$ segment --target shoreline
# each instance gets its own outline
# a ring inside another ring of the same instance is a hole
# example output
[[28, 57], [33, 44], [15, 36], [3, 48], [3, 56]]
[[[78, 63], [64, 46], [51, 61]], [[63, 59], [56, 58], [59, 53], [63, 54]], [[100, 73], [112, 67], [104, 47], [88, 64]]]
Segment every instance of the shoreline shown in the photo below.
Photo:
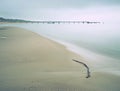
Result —
[[53, 88], [59, 88], [62, 89], [58, 91], [60, 91], [64, 90], [61, 88], [71, 88], [69, 89], [77, 88], [82, 91], [104, 91], [108, 90], [114, 91], [118, 91], [120, 82], [119, 76], [103, 72], [98, 71], [94, 72], [94, 68], [92, 68], [92, 73], [90, 78], [86, 79], [86, 70], [83, 66], [71, 61], [74, 58], [80, 60], [90, 65], [90, 71], [93, 66], [92, 62], [85, 59], [85, 57], [81, 55], [77, 55], [77, 54], [70, 51], [68, 51], [67, 47], [52, 40], [48, 38], [41, 36], [38, 34], [22, 28], [12, 27], [0, 27], [0, 34], [3, 34], [7, 36], [7, 38], [1, 38], [0, 41], [0, 52], [1, 50], [0, 57], [0, 68], [1, 66], [0, 73], [0, 83], [3, 85], [0, 85], [0, 90], [3, 91], [38, 91], [42, 88], [44, 88], [48, 91], [49, 87], [54, 89], [52, 90], [55, 91], [57, 90]]
[[[39, 35], [43, 37], [49, 39], [47, 40], [51, 40], [61, 45], [65, 46], [66, 50], [67, 50], [76, 54], [77, 55], [78, 55], [83, 58], [85, 59], [80, 60], [87, 63], [88, 63], [88, 66], [90, 63], [90, 66], [93, 72], [107, 72], [107, 73], [115, 75], [120, 76], [120, 72], [118, 68], [118, 70], [111, 69], [113, 68], [107, 67], [110, 69], [103, 68], [102, 65], [104, 65], [108, 66], [109, 61], [113, 61], [114, 63], [114, 60], [118, 61], [120, 61], [111, 57], [109, 57], [105, 55], [100, 54], [87, 50], [86, 49], [81, 47], [81, 48], [73, 44], [68, 43], [60, 40], [49, 37], [48, 36], [37, 33]], [[32, 29], [31, 31], [33, 32]], [[96, 69], [98, 70], [95, 70]]]
[[[105, 72], [110, 73], [115, 75], [119, 75], [120, 77], [120, 73], [115, 73], [118, 72], [119, 72], [119, 66], [118, 64], [117, 66], [115, 62], [116, 68], [115, 69], [117, 70], [111, 69], [114, 67], [110, 64], [113, 63], [114, 65], [114, 61], [120, 61], [111, 57], [108, 57], [108, 56], [93, 52], [84, 48], [80, 47], [76, 45], [72, 44], [56, 39], [53, 38], [39, 33], [38, 32], [34, 32], [34, 31], [28, 28], [27, 30], [32, 32], [42, 37], [54, 42], [63, 46], [70, 52], [74, 53], [80, 57], [84, 58], [81, 60], [81, 58], [79, 59], [78, 57], [78, 60], [80, 60], [88, 64], [91, 68], [93, 72], [97, 72], [97, 71], [101, 72]], [[12, 24], [6, 26], [5, 24], [3, 27], [8, 27]], [[20, 28], [20, 26], [16, 26], [16, 28]], [[22, 27], [22, 29], [27, 29], [23, 27]], [[109, 65], [110, 60], [111, 62]], [[14, 27], [13, 25], [12, 27]], [[106, 69], [107, 68], [109, 69]], [[98, 70], [95, 70], [96, 69]]]

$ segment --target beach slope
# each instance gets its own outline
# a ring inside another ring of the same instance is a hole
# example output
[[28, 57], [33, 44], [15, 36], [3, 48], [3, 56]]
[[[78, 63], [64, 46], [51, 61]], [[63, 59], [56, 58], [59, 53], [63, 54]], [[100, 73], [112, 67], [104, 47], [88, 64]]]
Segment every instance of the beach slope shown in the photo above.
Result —
[[43, 37], [26, 29], [14, 27], [0, 27], [0, 91], [119, 91], [120, 89], [120, 85], [119, 87], [120, 81], [120, 77], [118, 76], [113, 75], [105, 73], [97, 72], [92, 72], [92, 77], [87, 79], [86, 76], [86, 70], [83, 65], [78, 64], [72, 61], [72, 59], [76, 59], [84, 62], [90, 66], [92, 68], [92, 64], [88, 61], [90, 60], [86, 61], [83, 59], [85, 58], [78, 55], [67, 50], [66, 47], [53, 41]]

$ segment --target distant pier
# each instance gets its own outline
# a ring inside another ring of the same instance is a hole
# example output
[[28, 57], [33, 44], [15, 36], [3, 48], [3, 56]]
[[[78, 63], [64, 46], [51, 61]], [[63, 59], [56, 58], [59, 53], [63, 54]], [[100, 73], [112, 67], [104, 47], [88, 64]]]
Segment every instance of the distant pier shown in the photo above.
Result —
[[96, 22], [84, 21], [31, 21], [31, 23], [36, 23], [49, 24], [81, 24], [79, 23], [86, 24], [100, 24], [102, 22]]
[[38, 23], [47, 24], [81, 24], [79, 23], [86, 24], [99, 24], [102, 22], [88, 21], [78, 21], [68, 20], [70, 21], [66, 20], [59, 20], [61, 21], [53, 20], [46, 20], [32, 21], [28, 20], [14, 19], [8, 19], [1, 17], [0, 18], [0, 23], [36, 23], [40, 24]]

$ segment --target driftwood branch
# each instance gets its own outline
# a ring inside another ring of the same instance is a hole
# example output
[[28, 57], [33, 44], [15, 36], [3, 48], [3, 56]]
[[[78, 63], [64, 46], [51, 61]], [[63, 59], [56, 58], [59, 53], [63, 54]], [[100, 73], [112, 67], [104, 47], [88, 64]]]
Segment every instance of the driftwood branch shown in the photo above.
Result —
[[79, 63], [83, 65], [87, 68], [87, 74], [86, 78], [89, 78], [91, 76], [90, 73], [89, 68], [85, 63], [72, 59], [73, 61]]

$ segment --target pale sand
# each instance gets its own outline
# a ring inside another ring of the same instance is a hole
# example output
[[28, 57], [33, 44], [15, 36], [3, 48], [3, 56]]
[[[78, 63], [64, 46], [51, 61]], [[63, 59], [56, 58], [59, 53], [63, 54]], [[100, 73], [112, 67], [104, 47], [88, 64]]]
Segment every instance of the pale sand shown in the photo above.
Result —
[[84, 62], [89, 65], [90, 69], [92, 68], [92, 64], [88, 61], [83, 60], [85, 58], [78, 55], [67, 50], [64, 46], [57, 43], [32, 32], [21, 28], [11, 27], [0, 27], [0, 91], [119, 91], [120, 89], [120, 77], [118, 76], [113, 75], [105, 73], [95, 72], [91, 72], [92, 77], [88, 79], [84, 78], [86, 77], [86, 70], [83, 66], [72, 61], [73, 58]]

